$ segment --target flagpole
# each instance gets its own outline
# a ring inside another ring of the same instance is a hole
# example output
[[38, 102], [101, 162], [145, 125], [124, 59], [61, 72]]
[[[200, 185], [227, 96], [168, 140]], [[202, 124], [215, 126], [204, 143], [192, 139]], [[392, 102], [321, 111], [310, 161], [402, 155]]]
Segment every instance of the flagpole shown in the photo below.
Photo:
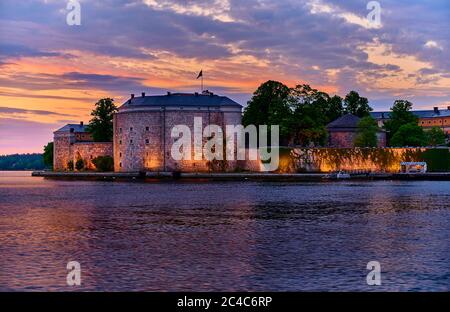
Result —
[[204, 88], [203, 81], [203, 75], [202, 73], [201, 82], [201, 91], [203, 94], [203, 86]]

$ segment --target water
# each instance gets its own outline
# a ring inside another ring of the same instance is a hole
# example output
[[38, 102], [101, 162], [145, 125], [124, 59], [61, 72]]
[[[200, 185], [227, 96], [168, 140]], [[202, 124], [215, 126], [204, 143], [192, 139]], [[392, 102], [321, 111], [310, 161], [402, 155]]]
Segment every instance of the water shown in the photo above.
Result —
[[[185, 291], [348, 291], [448, 291], [450, 287], [450, 182], [395, 182], [389, 181], [321, 183], [282, 183], [242, 182], [164, 183], [65, 181], [29, 177], [30, 172], [0, 172], [0, 290], [36, 290]], [[74, 260], [81, 264], [82, 286], [73, 288], [66, 285], [67, 263]], [[378, 287], [368, 286], [366, 281], [368, 261], [380, 261], [382, 271], [382, 285]]]

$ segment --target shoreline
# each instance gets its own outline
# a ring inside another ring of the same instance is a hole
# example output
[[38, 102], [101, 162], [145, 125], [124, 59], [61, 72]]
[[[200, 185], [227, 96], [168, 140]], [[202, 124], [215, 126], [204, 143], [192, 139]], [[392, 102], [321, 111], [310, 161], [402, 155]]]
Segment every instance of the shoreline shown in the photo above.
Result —
[[64, 172], [42, 171], [33, 171], [30, 176], [54, 179], [81, 180], [87, 180], [85, 179], [106, 181], [125, 180], [154, 181], [196, 180], [217, 181], [290, 181], [292, 182], [321, 181], [325, 182], [330, 181], [359, 181], [382, 180], [411, 180], [434, 181], [450, 181], [450, 172], [435, 172], [415, 174], [405, 173], [391, 173], [359, 174], [351, 175], [351, 179], [342, 179], [332, 178], [326, 173], [184, 173], [162, 172], [133, 172], [127, 173], [105, 172]]

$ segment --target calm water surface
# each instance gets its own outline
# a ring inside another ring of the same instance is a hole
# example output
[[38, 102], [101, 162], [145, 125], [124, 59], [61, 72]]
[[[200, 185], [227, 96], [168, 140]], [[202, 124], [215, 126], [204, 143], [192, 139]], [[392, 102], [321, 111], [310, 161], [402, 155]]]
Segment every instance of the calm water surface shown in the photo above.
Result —
[[[0, 290], [74, 290], [66, 285], [66, 264], [73, 260], [81, 263], [82, 285], [75, 290], [210, 291], [257, 291], [366, 290], [445, 291], [450, 289], [450, 182], [393, 182], [389, 181], [322, 183], [261, 183], [257, 182], [191, 183], [143, 183], [46, 180], [42, 178], [32, 178], [28, 172], [0, 172]], [[367, 263], [374, 260], [382, 264], [382, 286], [374, 288], [366, 285]]]

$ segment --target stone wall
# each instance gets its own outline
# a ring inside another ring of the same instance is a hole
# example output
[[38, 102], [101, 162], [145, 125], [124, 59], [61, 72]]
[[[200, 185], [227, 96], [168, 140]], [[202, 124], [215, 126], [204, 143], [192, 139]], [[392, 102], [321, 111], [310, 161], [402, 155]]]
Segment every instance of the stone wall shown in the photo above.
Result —
[[425, 148], [344, 148], [340, 149], [336, 148], [320, 148], [314, 149], [302, 148], [286, 149], [280, 153], [280, 172], [332, 172], [341, 170], [350, 171], [392, 172], [399, 172], [401, 162], [422, 161], [421, 156], [427, 149]]
[[65, 171], [69, 170], [68, 162], [73, 161], [74, 166], [78, 159], [83, 159], [87, 170], [94, 170], [96, 169], [92, 162], [93, 159], [100, 156], [109, 156], [113, 157], [113, 143], [111, 142], [102, 143], [96, 142], [76, 142], [76, 137], [74, 133], [70, 132], [54, 132], [54, 156], [53, 171]]
[[94, 159], [101, 156], [108, 156], [113, 157], [113, 142], [78, 142], [73, 144], [71, 149], [72, 151], [72, 158], [74, 165], [81, 158], [84, 162], [86, 170], [96, 170], [96, 168], [92, 161]]
[[[132, 111], [120, 112], [114, 116], [114, 149], [115, 171], [120, 172], [155, 171], [174, 171], [197, 172], [222, 171], [234, 171], [237, 164], [236, 162], [220, 161], [194, 160], [195, 150], [191, 149], [192, 160], [178, 160], [173, 159], [171, 151], [173, 145], [179, 138], [172, 138], [171, 133], [174, 126], [179, 125], [187, 125], [191, 131], [191, 147], [194, 142], [194, 117], [202, 117], [202, 131], [209, 125], [218, 125], [225, 131], [225, 124], [241, 124], [241, 114], [234, 112], [225, 112], [211, 108], [192, 109], [184, 107], [183, 109], [155, 109], [143, 111]], [[207, 142], [208, 138], [202, 138], [203, 145]], [[202, 133], [197, 134], [202, 137]], [[226, 138], [226, 132], [223, 137]]]
[[329, 147], [340, 148], [352, 148], [354, 145], [354, 140], [356, 136], [356, 132], [344, 131], [334, 131], [329, 133]]
[[74, 141], [74, 134], [69, 132], [54, 132], [54, 152], [53, 171], [66, 171], [68, 168], [68, 162], [73, 159], [72, 154], [72, 145]]

